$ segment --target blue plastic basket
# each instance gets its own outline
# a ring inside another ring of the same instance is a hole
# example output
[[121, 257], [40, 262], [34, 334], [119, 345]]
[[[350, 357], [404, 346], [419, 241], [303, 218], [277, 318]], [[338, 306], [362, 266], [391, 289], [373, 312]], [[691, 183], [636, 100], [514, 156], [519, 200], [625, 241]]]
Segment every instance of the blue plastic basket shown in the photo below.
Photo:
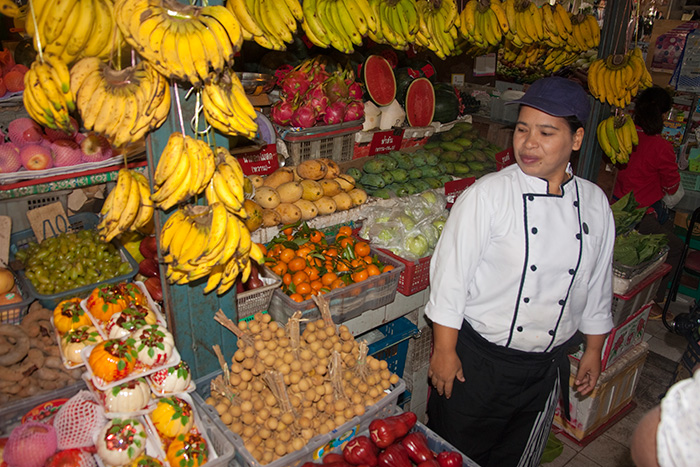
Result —
[[[369, 350], [368, 354], [378, 359], [387, 361], [389, 370], [403, 378], [409, 343], [408, 339], [420, 333], [417, 327], [405, 317], [400, 317], [364, 335], [381, 333], [384, 337], [369, 344]], [[361, 340], [363, 336], [357, 336], [357, 340]]]
[[[24, 271], [19, 272], [22, 279], [26, 284], [30, 294], [39, 301], [44, 308], [54, 309], [60, 301], [73, 297], [86, 298], [94, 288], [109, 284], [131, 281], [138, 271], [138, 263], [117, 240], [113, 240], [114, 245], [118, 248], [123, 262], [127, 262], [131, 265], [131, 269], [128, 273], [103, 281], [49, 295], [39, 293], [28, 278], [24, 275]], [[96, 228], [99, 221], [98, 215], [91, 213], [79, 213], [68, 218], [67, 232], [74, 232]], [[13, 261], [15, 254], [22, 248], [27, 247], [30, 242], [37, 240], [32, 228], [12, 234], [10, 241], [10, 261]]]

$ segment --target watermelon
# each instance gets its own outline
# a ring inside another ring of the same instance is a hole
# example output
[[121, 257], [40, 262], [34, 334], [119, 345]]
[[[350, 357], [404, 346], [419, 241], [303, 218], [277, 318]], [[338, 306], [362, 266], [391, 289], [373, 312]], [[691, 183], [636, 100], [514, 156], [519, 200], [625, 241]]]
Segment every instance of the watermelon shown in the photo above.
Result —
[[459, 98], [450, 84], [444, 83], [439, 83], [435, 85], [435, 111], [433, 120], [443, 123], [454, 121], [459, 115], [459, 106], [460, 108]]
[[417, 78], [410, 83], [406, 92], [404, 107], [405, 107], [407, 121], [410, 126], [419, 127], [424, 127], [429, 125], [433, 120], [435, 109], [435, 94], [432, 83], [426, 78]]
[[373, 102], [380, 106], [387, 106], [393, 101], [396, 95], [396, 83], [393, 70], [388, 61], [383, 57], [379, 55], [371, 55], [366, 59], [362, 68], [362, 76], [367, 93]]

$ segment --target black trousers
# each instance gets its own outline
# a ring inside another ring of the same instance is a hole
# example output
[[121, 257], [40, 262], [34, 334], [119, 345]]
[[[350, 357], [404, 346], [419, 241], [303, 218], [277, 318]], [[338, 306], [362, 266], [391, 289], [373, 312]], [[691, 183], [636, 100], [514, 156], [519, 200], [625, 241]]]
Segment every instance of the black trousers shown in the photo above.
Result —
[[[565, 350], [569, 348], [570, 343], [562, 345], [550, 352], [524, 352], [507, 348], [490, 343], [473, 330], [465, 320], [460, 332], [457, 348], [466, 382], [455, 381], [452, 394], [449, 400], [432, 389], [428, 403], [428, 426], [434, 431], [481, 466], [504, 467], [522, 465], [537, 465], [548, 436], [558, 399], [558, 383], [560, 379], [568, 386], [569, 379], [568, 362]], [[558, 375], [564, 361], [567, 374]]]

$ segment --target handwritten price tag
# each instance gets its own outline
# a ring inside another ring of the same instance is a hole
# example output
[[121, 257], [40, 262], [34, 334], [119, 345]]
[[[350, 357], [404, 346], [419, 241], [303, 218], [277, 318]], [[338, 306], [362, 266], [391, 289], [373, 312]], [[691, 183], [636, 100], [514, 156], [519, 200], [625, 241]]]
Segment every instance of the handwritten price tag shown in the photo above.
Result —
[[58, 202], [27, 211], [27, 216], [38, 243], [44, 240], [68, 231], [70, 226], [66, 213], [61, 202]]

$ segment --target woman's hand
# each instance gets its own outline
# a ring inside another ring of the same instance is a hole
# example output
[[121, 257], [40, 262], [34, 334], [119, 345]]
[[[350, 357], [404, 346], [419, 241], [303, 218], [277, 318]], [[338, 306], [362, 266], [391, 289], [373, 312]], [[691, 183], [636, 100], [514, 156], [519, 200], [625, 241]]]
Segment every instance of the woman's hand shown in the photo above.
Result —
[[446, 398], [450, 398], [452, 393], [453, 385], [455, 377], [461, 382], [465, 381], [462, 371], [461, 362], [455, 350], [449, 352], [434, 352], [430, 362], [429, 372], [428, 374], [431, 382], [441, 396], [444, 394]]
[[447, 398], [451, 397], [455, 377], [461, 382], [465, 381], [462, 371], [461, 362], [456, 351], [456, 347], [459, 330], [433, 323], [433, 354], [431, 358], [428, 376], [439, 395], [443, 395]]
[[601, 372], [601, 350], [605, 340], [606, 335], [586, 335], [586, 349], [579, 363], [578, 370], [575, 380], [576, 388], [582, 396], [590, 393], [595, 387]]

